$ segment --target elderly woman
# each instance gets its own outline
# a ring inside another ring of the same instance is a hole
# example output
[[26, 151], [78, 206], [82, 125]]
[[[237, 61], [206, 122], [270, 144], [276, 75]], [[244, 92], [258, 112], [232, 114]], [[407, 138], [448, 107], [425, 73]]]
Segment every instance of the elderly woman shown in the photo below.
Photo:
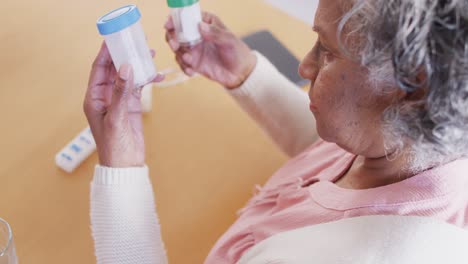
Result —
[[[391, 215], [431, 217], [462, 228], [468, 228], [468, 176], [468, 2], [464, 0], [320, 0], [313, 29], [320, 37], [300, 65], [300, 75], [312, 81], [309, 96], [298, 89], [276, 70], [264, 56], [251, 50], [227, 29], [217, 17], [206, 13], [200, 28], [204, 42], [190, 50], [180, 48], [175, 38], [171, 20], [166, 25], [168, 43], [175, 52], [177, 61], [187, 75], [198, 73], [223, 85], [239, 104], [292, 159], [275, 173], [239, 213], [239, 218], [214, 246], [205, 263], [236, 263], [255, 246], [281, 233], [347, 218], [375, 215]], [[84, 108], [97, 143], [100, 163], [96, 169], [91, 192], [91, 217], [98, 263], [167, 263], [154, 207], [153, 196], [145, 160], [141, 116], [138, 103], [138, 92], [133, 91], [131, 67], [125, 64], [116, 74], [107, 49], [104, 44], [93, 66]]]

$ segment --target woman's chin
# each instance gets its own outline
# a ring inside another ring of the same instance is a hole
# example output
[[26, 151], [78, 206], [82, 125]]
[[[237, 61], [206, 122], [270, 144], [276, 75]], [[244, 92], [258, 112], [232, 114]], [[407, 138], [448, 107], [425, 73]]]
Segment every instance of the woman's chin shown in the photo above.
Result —
[[316, 127], [317, 133], [320, 138], [321, 139], [327, 142], [334, 142], [334, 138], [335, 138], [330, 132], [330, 131], [323, 126], [319, 121], [316, 121]]

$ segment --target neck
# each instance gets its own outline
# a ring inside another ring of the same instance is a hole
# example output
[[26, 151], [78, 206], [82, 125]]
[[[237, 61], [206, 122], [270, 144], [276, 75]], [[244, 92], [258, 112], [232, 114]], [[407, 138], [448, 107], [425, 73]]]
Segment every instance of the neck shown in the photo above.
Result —
[[415, 174], [409, 170], [409, 160], [407, 155], [401, 154], [394, 159], [387, 158], [387, 156], [373, 157], [372, 158], [360, 155], [357, 157], [345, 175], [336, 183], [343, 186], [341, 187], [356, 189], [363, 189], [374, 188], [398, 182], [408, 178]]
[[409, 166], [409, 162], [407, 156], [403, 154], [396, 156], [396, 159], [391, 159], [384, 155], [384, 156], [376, 158], [372, 158], [360, 156], [356, 159], [358, 167], [362, 170], [374, 173], [378, 176], [382, 178], [398, 178], [398, 179], [411, 177], [413, 175], [408, 168]]

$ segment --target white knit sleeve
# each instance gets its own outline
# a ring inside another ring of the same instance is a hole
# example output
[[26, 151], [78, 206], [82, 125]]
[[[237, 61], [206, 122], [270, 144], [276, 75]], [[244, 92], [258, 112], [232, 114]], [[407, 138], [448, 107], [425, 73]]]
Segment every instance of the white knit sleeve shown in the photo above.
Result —
[[162, 239], [158, 218], [155, 207], [152, 188], [147, 167], [135, 168], [111, 168], [96, 166], [94, 178], [91, 184], [91, 225], [95, 246], [95, 252], [98, 264], [167, 264], [167, 258]]
[[239, 104], [260, 126], [285, 153], [290, 156], [295, 156], [312, 144], [318, 137], [316, 130], [314, 117], [309, 109], [310, 101], [306, 93], [290, 81], [277, 70], [262, 54], [255, 52], [257, 59], [257, 65], [249, 77], [242, 86], [228, 91]]

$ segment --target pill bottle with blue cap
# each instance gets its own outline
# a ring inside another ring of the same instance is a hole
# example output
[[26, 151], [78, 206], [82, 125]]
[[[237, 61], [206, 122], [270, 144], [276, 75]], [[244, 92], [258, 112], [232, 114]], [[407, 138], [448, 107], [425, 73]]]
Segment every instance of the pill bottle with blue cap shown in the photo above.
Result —
[[199, 25], [202, 21], [201, 8], [200, 10], [199, 0], [167, 0], [168, 5], [171, 9], [171, 14], [174, 25], [175, 32], [178, 42], [184, 47], [190, 47], [195, 45], [202, 41], [202, 38], [199, 31]]
[[135, 87], [141, 87], [152, 81], [157, 75], [150, 50], [147, 44], [145, 35], [140, 22], [141, 14], [136, 5], [128, 5], [112, 11], [98, 19], [97, 23], [97, 27], [100, 33], [104, 37], [106, 44], [116, 68], [118, 71], [122, 64], [131, 64], [133, 69]]

